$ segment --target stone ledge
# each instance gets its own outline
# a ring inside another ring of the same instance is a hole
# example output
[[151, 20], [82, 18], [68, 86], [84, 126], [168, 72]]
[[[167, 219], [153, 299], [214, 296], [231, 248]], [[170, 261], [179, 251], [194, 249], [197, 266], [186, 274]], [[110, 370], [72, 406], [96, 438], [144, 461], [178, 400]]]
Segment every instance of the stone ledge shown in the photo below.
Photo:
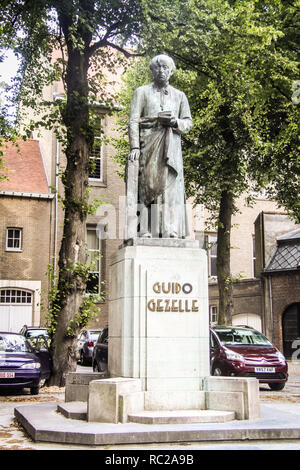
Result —
[[156, 247], [189, 248], [200, 248], [200, 241], [198, 240], [187, 239], [171, 238], [149, 238], [135, 237], [124, 241], [120, 248], [121, 249], [128, 246], [145, 246]]
[[208, 409], [219, 410], [235, 410], [237, 419], [256, 419], [260, 417], [259, 381], [255, 378], [233, 377], [218, 377], [210, 376], [205, 378], [203, 386], [206, 393], [206, 406]]
[[89, 383], [92, 381], [106, 378], [104, 373], [87, 372], [89, 373], [81, 372], [75, 372], [73, 373], [69, 373], [66, 378], [65, 395], [65, 402], [83, 401], [81, 402], [88, 401]]
[[73, 402], [63, 403], [58, 405], [57, 407], [57, 411], [67, 418], [69, 419], [80, 420], [87, 420], [87, 402], [71, 401]]
[[73, 373], [68, 373], [66, 377], [66, 387], [69, 385], [89, 385], [90, 381], [100, 379], [106, 375], [104, 373], [88, 372], [71, 372]]
[[235, 413], [228, 411], [200, 410], [185, 410], [165, 411], [159, 410], [161, 411], [144, 411], [133, 415], [129, 414], [128, 417], [129, 422], [144, 424], [179, 424], [202, 423], [222, 423], [235, 420]]
[[[136, 414], [129, 414], [127, 417], [127, 422], [146, 424], [179, 424], [202, 423], [219, 423], [231, 421], [235, 419], [235, 413], [228, 411], [200, 410], [174, 410], [172, 411], [160, 410], [158, 411], [142, 411]], [[70, 419], [87, 421], [87, 403], [83, 402], [70, 402], [68, 403], [62, 403], [57, 406], [57, 411], [67, 418]]]

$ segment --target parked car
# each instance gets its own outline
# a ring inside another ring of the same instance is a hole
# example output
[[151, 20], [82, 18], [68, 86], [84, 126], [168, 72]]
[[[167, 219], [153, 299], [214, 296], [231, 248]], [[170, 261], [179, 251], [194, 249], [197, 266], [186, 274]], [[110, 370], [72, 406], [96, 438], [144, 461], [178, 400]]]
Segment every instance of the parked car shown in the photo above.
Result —
[[45, 336], [47, 339], [48, 337], [47, 329], [45, 327], [41, 327], [31, 326], [24, 325], [21, 329], [19, 333], [25, 336], [27, 339], [38, 336]]
[[210, 335], [211, 349], [210, 347], [211, 359], [211, 375], [246, 377], [254, 377], [258, 379], [260, 383], [267, 383], [271, 389], [279, 391], [283, 389], [288, 378], [288, 371], [286, 359], [280, 351], [260, 332], [250, 327], [218, 326], [214, 326], [211, 330]]
[[108, 327], [105, 327], [102, 332], [99, 336], [94, 348], [92, 358], [92, 366], [94, 372], [101, 372], [108, 373]]
[[[283, 355], [263, 334], [248, 326], [239, 327], [227, 326], [216, 326], [210, 329], [210, 348], [211, 374], [222, 376], [251, 377], [257, 378], [259, 382], [268, 384], [272, 390], [278, 391], [283, 389], [288, 378], [288, 371], [286, 359]], [[108, 373], [108, 327], [106, 327], [98, 339], [93, 351], [92, 360], [92, 364], [94, 372], [103, 372]]]
[[45, 340], [43, 348], [34, 348], [30, 342], [23, 335], [16, 333], [4, 332], [0, 332], [0, 389], [8, 387], [14, 389], [30, 388], [31, 394], [35, 395], [39, 393], [40, 388], [50, 376], [52, 367], [51, 357]]
[[77, 345], [78, 343], [79, 360], [81, 365], [90, 365], [92, 362], [92, 357], [94, 346], [99, 336], [102, 331], [101, 329], [87, 329], [82, 331], [78, 336]]

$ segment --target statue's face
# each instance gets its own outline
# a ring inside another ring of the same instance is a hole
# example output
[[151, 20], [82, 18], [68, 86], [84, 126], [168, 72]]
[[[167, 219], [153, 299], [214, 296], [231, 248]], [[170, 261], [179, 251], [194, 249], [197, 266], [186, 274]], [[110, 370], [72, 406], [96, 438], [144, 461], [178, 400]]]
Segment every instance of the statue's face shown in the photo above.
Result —
[[155, 82], [160, 83], [166, 83], [169, 79], [172, 74], [172, 67], [171, 63], [167, 60], [163, 58], [160, 58], [153, 64], [151, 68]]

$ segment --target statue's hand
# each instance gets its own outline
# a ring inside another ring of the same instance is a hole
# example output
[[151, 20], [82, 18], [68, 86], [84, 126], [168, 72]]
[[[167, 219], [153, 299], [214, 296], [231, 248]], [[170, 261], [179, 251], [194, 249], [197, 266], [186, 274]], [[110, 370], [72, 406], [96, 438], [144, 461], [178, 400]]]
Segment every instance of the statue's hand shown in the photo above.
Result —
[[178, 126], [177, 121], [177, 120], [173, 115], [170, 119], [170, 127], [176, 127]]
[[163, 126], [168, 127], [177, 127], [177, 118], [173, 116], [159, 116], [159, 121]]
[[139, 160], [140, 153], [140, 149], [132, 149], [129, 156], [129, 161], [132, 161]]

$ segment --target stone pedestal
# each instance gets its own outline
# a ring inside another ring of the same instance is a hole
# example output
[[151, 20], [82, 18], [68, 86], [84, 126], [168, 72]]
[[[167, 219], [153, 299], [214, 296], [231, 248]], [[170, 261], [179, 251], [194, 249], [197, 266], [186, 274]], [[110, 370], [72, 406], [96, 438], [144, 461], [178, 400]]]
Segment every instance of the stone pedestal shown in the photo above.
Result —
[[205, 251], [200, 249], [198, 241], [166, 239], [137, 239], [130, 241], [115, 253], [111, 265], [110, 301], [109, 314], [109, 352], [108, 363], [110, 378], [119, 377], [141, 379], [142, 391], [201, 391], [201, 379], [210, 374], [209, 357], [209, 324], [208, 301], [207, 260]]
[[[112, 260], [110, 289], [108, 366], [110, 378], [98, 377], [91, 381], [91, 375], [70, 378], [66, 392], [66, 401], [80, 399], [87, 397], [86, 415], [88, 422], [115, 423], [168, 424], [220, 422], [236, 419], [255, 419], [260, 416], [259, 397], [259, 382], [254, 378], [222, 377], [210, 377], [209, 313], [208, 308], [208, 288], [206, 254], [195, 241], [159, 239], [131, 239], [116, 252]], [[61, 407], [66, 416], [75, 415], [70, 403], [66, 403], [65, 407]], [[82, 416], [83, 404], [79, 402], [79, 410]]]
[[87, 411], [87, 419], [91, 422], [100, 422], [119, 423], [134, 422], [144, 424], [157, 424], [202, 422], [223, 422], [229, 420], [245, 420], [256, 419], [260, 417], [259, 393], [259, 382], [254, 378], [222, 377], [211, 377], [207, 376], [201, 382], [201, 391], [142, 391], [141, 379], [117, 378], [102, 379], [90, 382]]

